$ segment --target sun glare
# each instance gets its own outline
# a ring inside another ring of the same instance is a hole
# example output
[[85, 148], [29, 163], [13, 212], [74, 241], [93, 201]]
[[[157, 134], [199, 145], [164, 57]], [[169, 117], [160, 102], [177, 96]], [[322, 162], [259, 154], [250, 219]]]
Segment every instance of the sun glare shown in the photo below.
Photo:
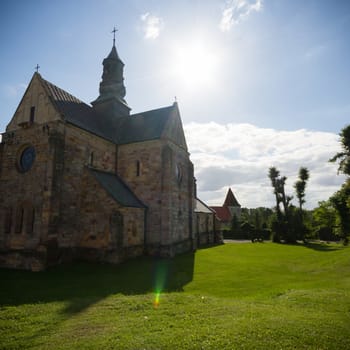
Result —
[[205, 45], [198, 43], [194, 43], [190, 45], [178, 47], [175, 50], [173, 66], [173, 73], [177, 80], [182, 83], [185, 87], [193, 89], [207, 87], [214, 84], [219, 62], [216, 54]]

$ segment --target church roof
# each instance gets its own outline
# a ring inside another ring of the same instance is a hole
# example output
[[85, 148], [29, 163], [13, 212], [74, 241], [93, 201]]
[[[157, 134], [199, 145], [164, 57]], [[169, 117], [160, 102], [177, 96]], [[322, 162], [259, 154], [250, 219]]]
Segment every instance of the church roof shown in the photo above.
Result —
[[146, 208], [146, 206], [142, 203], [125, 183], [115, 174], [105, 172], [90, 168], [89, 169], [96, 179], [100, 184], [112, 197], [116, 201], [121, 205], [125, 207], [129, 207]]
[[224, 202], [223, 207], [239, 207], [241, 206], [235, 197], [231, 189], [230, 187], [226, 196], [226, 198]]
[[115, 45], [113, 45], [112, 49], [108, 56], [107, 55], [107, 59], [117, 59], [121, 61], [121, 59], [120, 59], [116, 49]]
[[105, 136], [104, 128], [102, 124], [97, 117], [92, 107], [60, 88], [48, 81], [44, 79], [37, 73], [44, 87], [48, 93], [49, 97], [51, 101], [55, 107], [62, 115], [63, 119], [81, 128], [96, 134], [105, 138], [109, 138]]
[[228, 207], [216, 206], [211, 206], [211, 209], [215, 211], [217, 217], [223, 222], [227, 222], [231, 221], [232, 217], [231, 213]]
[[150, 140], [158, 139], [162, 137], [177, 137], [171, 134], [172, 130], [167, 131], [167, 126], [174, 113], [178, 112], [176, 103], [170, 106], [118, 118], [110, 118], [106, 117], [102, 119], [97, 115], [92, 107], [67, 92], [41, 77], [39, 73], [36, 73], [40, 79], [56, 109], [60, 112], [64, 120], [81, 128], [104, 138], [118, 144], [125, 144]]
[[128, 133], [122, 132], [118, 132], [118, 144], [124, 144], [134, 142], [146, 141], [147, 140], [157, 139], [161, 137], [171, 114], [173, 111], [174, 105], [128, 116], [118, 119], [118, 130], [128, 130]]
[[211, 214], [215, 213], [215, 211], [209, 207], [203, 202], [200, 199], [196, 198], [195, 207], [194, 211], [196, 212], [205, 213], [211, 213]]
[[34, 73], [36, 74], [40, 77], [45, 86], [49, 92], [51, 97], [52, 97], [54, 102], [63, 102], [61, 103], [67, 102], [78, 103], [83, 103], [83, 102], [74, 96], [70, 94], [64, 90], [49, 82], [41, 77], [39, 73]]

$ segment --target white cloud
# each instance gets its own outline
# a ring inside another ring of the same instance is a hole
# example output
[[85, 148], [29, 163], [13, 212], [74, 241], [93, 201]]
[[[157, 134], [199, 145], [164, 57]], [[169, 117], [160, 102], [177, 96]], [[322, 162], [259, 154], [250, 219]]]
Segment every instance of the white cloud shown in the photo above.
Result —
[[237, 24], [248, 17], [252, 11], [258, 12], [262, 10], [263, 0], [228, 0], [225, 7], [223, 10], [221, 20], [219, 26], [221, 31], [226, 32], [230, 30], [234, 24]]
[[294, 131], [282, 131], [264, 128], [259, 128], [250, 124], [228, 124], [224, 125], [212, 122], [206, 124], [192, 123], [185, 125], [185, 131], [191, 158], [194, 164], [199, 197], [211, 205], [218, 205], [222, 204], [228, 187], [232, 187], [242, 206], [252, 208], [262, 206], [271, 208], [274, 204], [271, 186], [267, 175], [269, 167], [275, 166], [288, 178], [286, 190], [288, 194], [294, 194], [293, 185], [297, 178], [298, 171], [301, 166], [307, 167], [311, 173], [306, 193], [306, 207], [311, 208], [315, 207], [319, 201], [328, 199], [330, 195], [337, 191], [345, 178], [337, 175], [337, 166], [328, 162], [331, 157], [340, 150], [339, 138], [336, 134], [302, 129]]
[[160, 32], [163, 27], [163, 22], [162, 18], [159, 17], [148, 13], [148, 12], [140, 16], [143, 23], [144, 38], [149, 39], [155, 39], [159, 36]]

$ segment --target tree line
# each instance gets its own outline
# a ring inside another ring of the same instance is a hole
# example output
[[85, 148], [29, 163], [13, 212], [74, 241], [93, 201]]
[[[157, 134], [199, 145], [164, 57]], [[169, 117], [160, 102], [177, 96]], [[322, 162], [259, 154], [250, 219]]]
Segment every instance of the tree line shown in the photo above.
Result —
[[253, 209], [243, 208], [239, 218], [234, 215], [229, 229], [224, 232], [225, 236], [237, 239], [266, 240], [271, 239], [275, 242], [295, 243], [300, 240], [305, 241], [311, 238], [321, 239], [327, 241], [342, 240], [344, 244], [349, 244], [350, 228], [350, 124], [339, 133], [342, 150], [328, 161], [333, 162], [339, 162], [338, 173], [344, 173], [347, 177], [342, 187], [327, 200], [319, 202], [318, 207], [312, 210], [304, 210], [307, 182], [310, 177], [309, 170], [305, 167], [300, 167], [297, 181], [293, 185], [298, 206], [292, 204], [293, 196], [286, 194], [285, 187], [287, 177], [281, 175], [279, 170], [275, 167], [269, 168], [268, 174], [271, 184], [275, 200], [275, 205], [273, 209], [261, 207]]

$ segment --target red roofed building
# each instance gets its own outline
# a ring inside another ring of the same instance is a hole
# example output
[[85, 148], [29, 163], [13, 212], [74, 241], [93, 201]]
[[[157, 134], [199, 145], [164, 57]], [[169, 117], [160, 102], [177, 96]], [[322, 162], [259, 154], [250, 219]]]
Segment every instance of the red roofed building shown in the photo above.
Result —
[[239, 218], [241, 214], [241, 206], [235, 197], [231, 189], [232, 188], [229, 188], [223, 205], [221, 206], [211, 206], [210, 208], [214, 210], [216, 214], [216, 215], [223, 225], [228, 224], [230, 224], [234, 215], [235, 215]]

